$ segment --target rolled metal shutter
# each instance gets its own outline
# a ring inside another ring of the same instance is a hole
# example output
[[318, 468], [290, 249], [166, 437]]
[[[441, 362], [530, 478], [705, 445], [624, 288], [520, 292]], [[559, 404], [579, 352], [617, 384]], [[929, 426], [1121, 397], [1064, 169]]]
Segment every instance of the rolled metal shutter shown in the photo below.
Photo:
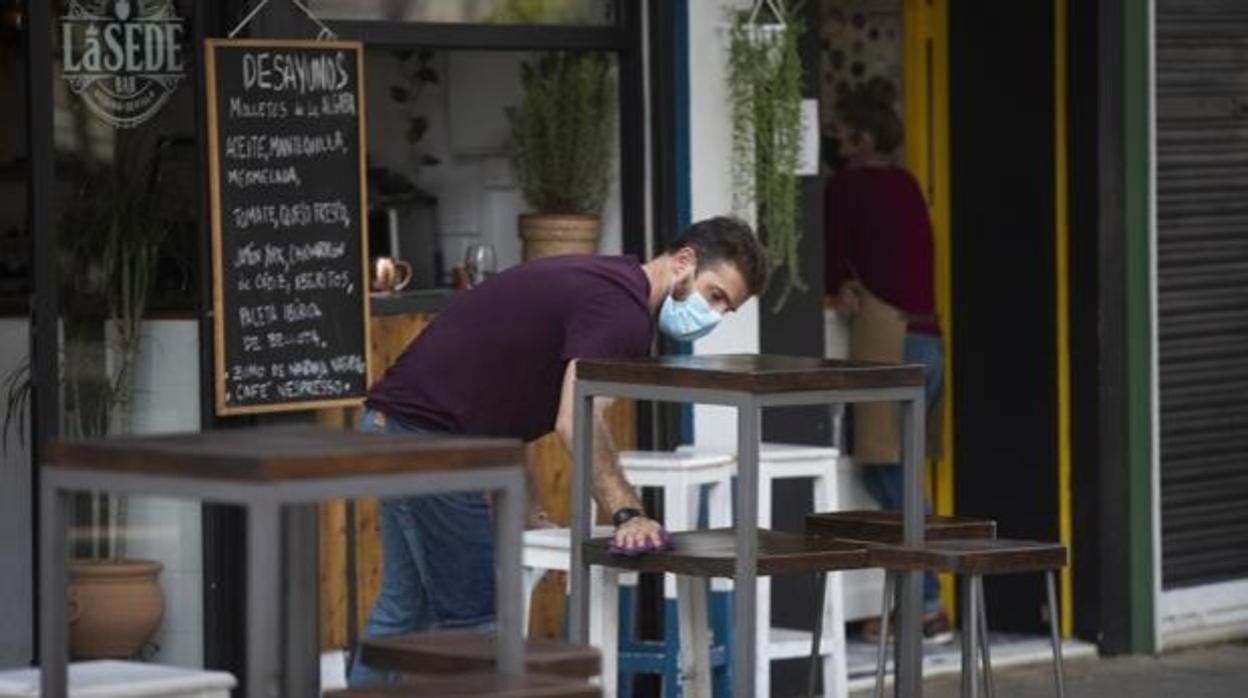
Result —
[[1237, 0], [1159, 0], [1156, 7], [1158, 246], [1157, 250], [1160, 354], [1162, 584], [1167, 589], [1248, 577], [1248, 3]]

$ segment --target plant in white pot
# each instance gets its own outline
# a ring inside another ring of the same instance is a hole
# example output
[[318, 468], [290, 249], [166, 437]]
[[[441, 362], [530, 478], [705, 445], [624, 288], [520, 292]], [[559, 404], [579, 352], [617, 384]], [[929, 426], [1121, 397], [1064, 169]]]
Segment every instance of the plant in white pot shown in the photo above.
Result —
[[534, 211], [519, 216], [518, 227], [524, 246], [524, 260], [555, 254], [596, 252], [600, 229], [600, 214], [610, 187], [613, 161], [616, 111], [615, 79], [607, 56], [601, 53], [560, 51], [542, 54], [536, 61], [522, 64], [522, 100], [507, 112], [511, 127], [511, 158], [523, 195]]

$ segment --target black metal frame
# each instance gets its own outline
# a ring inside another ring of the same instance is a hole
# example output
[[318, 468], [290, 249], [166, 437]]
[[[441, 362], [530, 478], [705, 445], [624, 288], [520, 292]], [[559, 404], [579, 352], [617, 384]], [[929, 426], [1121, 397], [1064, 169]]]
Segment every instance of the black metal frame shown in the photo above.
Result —
[[[31, 430], [32, 540], [38, 539], [40, 465], [39, 456], [48, 444], [59, 436], [60, 410], [58, 385], [59, 381], [58, 293], [56, 273], [56, 239], [52, 213], [55, 181], [52, 112], [52, 3], [34, 0], [25, 3], [27, 43], [27, 125], [29, 141], [28, 219], [34, 254], [30, 343], [32, 390], [31, 399], [32, 411]], [[32, 546], [34, 559], [32, 568], [34, 608], [38, 608], [40, 591], [37, 578], [39, 563], [37, 546]], [[38, 627], [33, 632], [34, 648], [38, 647]]]
[[1097, 303], [1100, 333], [1098, 360], [1100, 378], [1098, 401], [1100, 542], [1094, 558], [1099, 560], [1102, 591], [1100, 609], [1101, 651], [1109, 655], [1131, 651], [1132, 599], [1122, 591], [1131, 589], [1130, 512], [1129, 429], [1128, 323], [1126, 205], [1126, 142], [1122, 129], [1126, 106], [1125, 86], [1122, 78], [1125, 48], [1124, 3], [1128, 0], [1105, 0], [1099, 4], [1097, 65], [1099, 77], [1098, 108], [1098, 186], [1100, 197], [1098, 228], [1099, 258]]
[[1098, 173], [1098, 94], [1101, 75], [1098, 63], [1097, 7], [1087, 3], [1071, 4], [1068, 28], [1068, 106], [1070, 219], [1069, 251], [1070, 289], [1069, 297], [1071, 376], [1071, 470], [1072, 548], [1076, 562], [1073, 577], [1073, 612], [1075, 636], [1098, 643], [1101, 631], [1101, 566], [1083, 552], [1099, 550], [1102, 543], [1100, 528], [1100, 459], [1098, 441], [1100, 344], [1097, 305], [1088, 301], [1098, 294]]

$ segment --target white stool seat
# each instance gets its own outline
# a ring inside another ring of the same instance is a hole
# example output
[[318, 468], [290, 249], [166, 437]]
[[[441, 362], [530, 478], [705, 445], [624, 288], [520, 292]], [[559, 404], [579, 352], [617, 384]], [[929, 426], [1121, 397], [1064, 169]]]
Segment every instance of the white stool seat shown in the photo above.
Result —
[[[68, 695], [74, 698], [229, 698], [231, 690], [237, 683], [230, 673], [127, 661], [102, 660], [71, 663], [68, 668]], [[36, 697], [40, 695], [40, 677], [38, 667], [0, 671], [0, 697], [9, 698]]]
[[[764, 442], [759, 446], [759, 473], [758, 526], [766, 528], [773, 527], [773, 509], [772, 494], [774, 481], [788, 479], [813, 479], [813, 507], [815, 511], [831, 511], [838, 508], [838, 476], [841, 454], [838, 448]], [[847, 695], [847, 669], [845, 653], [844, 608], [838, 601], [843, 597], [841, 572], [827, 574], [826, 598], [833, 602], [825, 603], [823, 625], [825, 630], [819, 651], [824, 661], [824, 695], [833, 698], [842, 698]], [[770, 665], [772, 661], [809, 655], [812, 634], [808, 631], [771, 626], [770, 602], [757, 604], [757, 664], [755, 670], [757, 695], [767, 695], [770, 684]], [[770, 599], [771, 581], [767, 576], [757, 579], [757, 593], [760, 600]], [[699, 453], [693, 446], [681, 446], [676, 451], [687, 455]]]

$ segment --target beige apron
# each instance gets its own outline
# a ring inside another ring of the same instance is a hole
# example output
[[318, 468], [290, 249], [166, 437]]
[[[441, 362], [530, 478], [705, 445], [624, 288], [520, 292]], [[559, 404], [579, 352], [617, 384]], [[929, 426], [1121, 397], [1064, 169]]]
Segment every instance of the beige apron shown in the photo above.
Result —
[[[850, 321], [850, 359], [855, 360], [888, 363], [903, 363], [907, 322], [904, 313], [867, 290], [860, 282], [849, 282], [860, 298], [858, 311]], [[860, 464], [900, 463], [899, 436], [899, 408], [895, 402], [875, 402], [854, 404], [854, 458]]]
[[[907, 321], [905, 313], [873, 294], [857, 281], [850, 281], [850, 285], [857, 291], [860, 300], [858, 312], [850, 322], [850, 338], [849, 357], [854, 360], [890, 363], [903, 363]], [[853, 455], [859, 464], [891, 464], [900, 462], [900, 412], [897, 403], [859, 403], [854, 405], [854, 442]], [[943, 397], [945, 392], [942, 388], [935, 404], [927, 406], [926, 455], [940, 454], [943, 432]]]

